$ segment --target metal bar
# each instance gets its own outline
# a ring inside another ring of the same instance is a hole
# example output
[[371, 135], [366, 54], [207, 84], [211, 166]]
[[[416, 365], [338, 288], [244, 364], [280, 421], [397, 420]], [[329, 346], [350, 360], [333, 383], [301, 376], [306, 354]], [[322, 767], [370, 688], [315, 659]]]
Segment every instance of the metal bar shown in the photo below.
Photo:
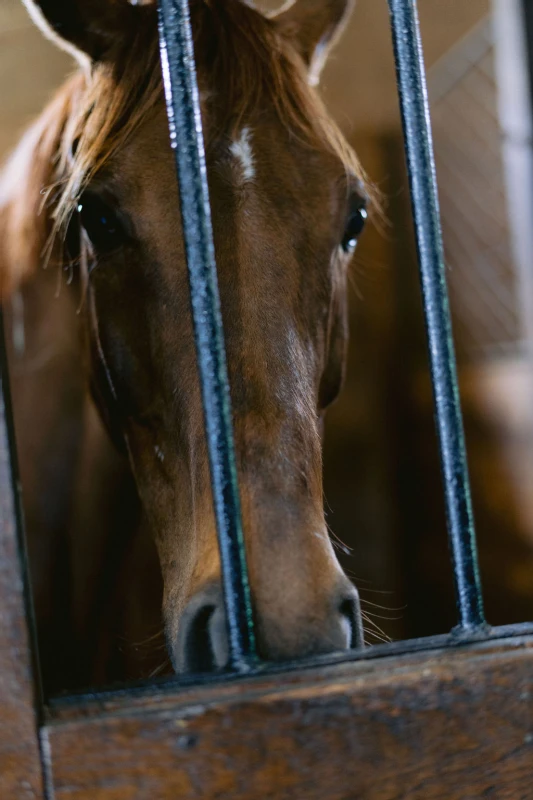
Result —
[[390, 13], [411, 194], [417, 244], [426, 327], [444, 486], [449, 540], [451, 549], [460, 629], [471, 630], [485, 624], [477, 557], [474, 526], [454, 349], [445, 274], [444, 256], [436, 182], [436, 176], [425, 74], [416, 0], [388, 0]]
[[179, 185], [183, 229], [188, 268], [192, 314], [203, 405], [215, 513], [221, 559], [229, 642], [230, 664], [234, 669], [244, 670], [255, 657], [255, 639], [242, 524], [232, 424], [232, 417], [210, 210], [204, 147], [188, 0], [159, 0], [159, 32], [161, 59], [171, 143], [174, 152]]

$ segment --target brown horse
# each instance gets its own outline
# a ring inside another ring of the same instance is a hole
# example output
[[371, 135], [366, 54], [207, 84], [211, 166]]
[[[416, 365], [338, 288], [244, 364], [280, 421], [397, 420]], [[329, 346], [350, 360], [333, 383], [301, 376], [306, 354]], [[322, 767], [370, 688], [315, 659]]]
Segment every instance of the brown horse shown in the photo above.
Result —
[[[155, 6], [116, 0], [24, 0], [35, 20], [58, 44], [76, 54], [81, 66], [22, 141], [5, 170], [0, 187], [0, 283], [7, 310], [18, 440], [41, 651], [46, 684], [54, 689], [141, 672], [121, 651], [154, 624], [152, 609], [162, 601], [166, 643], [176, 671], [223, 667], [227, 655], [220, 573], [175, 177], [162, 91]], [[206, 147], [208, 175], [230, 378], [243, 517], [259, 651], [264, 659], [279, 660], [349, 648], [360, 639], [357, 592], [340, 569], [328, 536], [323, 509], [321, 462], [321, 425], [324, 412], [341, 387], [346, 341], [346, 273], [366, 216], [364, 183], [358, 161], [326, 113], [313, 86], [346, 16], [349, 0], [299, 0], [269, 18], [239, 0], [191, 0], [191, 10]]]

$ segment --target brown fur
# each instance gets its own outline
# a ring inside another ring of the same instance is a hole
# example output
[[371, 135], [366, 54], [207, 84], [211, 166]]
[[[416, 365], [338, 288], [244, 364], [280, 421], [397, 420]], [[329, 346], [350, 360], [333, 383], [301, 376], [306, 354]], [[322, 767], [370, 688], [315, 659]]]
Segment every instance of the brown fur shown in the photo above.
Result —
[[[62, 269], [61, 240], [85, 187], [113, 198], [135, 232], [135, 246], [97, 260], [91, 250], [83, 247], [81, 265], [93, 264], [91, 276], [80, 270], [87, 289], [81, 293], [75, 265], [73, 281], [59, 292], [61, 335], [44, 323], [30, 334], [29, 350], [14, 360], [20, 378], [15, 385], [23, 471], [34, 476], [27, 494], [30, 540], [40, 527], [40, 548], [62, 541], [70, 564], [69, 588], [60, 603], [73, 603], [69, 622], [89, 664], [98, 630], [105, 627], [106, 605], [119, 595], [122, 632], [132, 628], [131, 597], [140, 617], [159, 595], [157, 586], [136, 597], [137, 571], [125, 569], [128, 562], [140, 564], [132, 534], [140, 519], [133, 487], [127, 489], [134, 520], [113, 499], [114, 488], [132, 481], [127, 462], [116, 456], [80, 382], [85, 362], [100, 412], [110, 435], [126, 449], [144, 514], [157, 546], [163, 577], [166, 634], [172, 653], [187, 605], [220, 578], [187, 291], [187, 283], [176, 188], [163, 103], [153, 7], [129, 10], [124, 30], [91, 67], [68, 82], [15, 155], [3, 179], [5, 197], [0, 210], [0, 274], [3, 296], [11, 295], [21, 280], [35, 274], [23, 290], [28, 318], [45, 320], [56, 287], [56, 264]], [[282, 658], [340, 647], [339, 604], [351, 591], [337, 564], [326, 532], [322, 503], [320, 419], [341, 384], [346, 337], [345, 288], [347, 260], [338, 253], [347, 197], [363, 174], [357, 160], [307, 82], [305, 54], [292, 43], [279, 19], [268, 19], [237, 0], [193, 0], [191, 7], [206, 144], [214, 232], [225, 327], [248, 558], [261, 653], [267, 658]], [[248, 186], [228, 150], [244, 124], [252, 130], [256, 177]], [[32, 400], [44, 393], [54, 371], [60, 401], [37, 428]], [[43, 495], [51, 505], [64, 501], [49, 529], [39, 520]], [[30, 364], [47, 338], [54, 358], [33, 373]], [[41, 470], [50, 456], [60, 465], [56, 479]], [[53, 626], [53, 601], [41, 574], [42, 596], [48, 596], [48, 622]], [[100, 676], [117, 677], [105, 657]], [[47, 272], [36, 272], [44, 251], [50, 263]], [[60, 432], [57, 443], [47, 435], [46, 427]], [[51, 657], [48, 678], [58, 668]], [[33, 434], [25, 435], [33, 413]], [[61, 426], [71, 419], [68, 434]]]
[[[196, 0], [191, 4], [199, 74], [209, 75], [209, 96], [203, 110], [205, 115], [216, 117], [218, 127], [230, 136], [239, 129], [242, 121], [267, 102], [273, 105], [282, 121], [312, 149], [318, 144], [326, 147], [344, 163], [347, 171], [363, 179], [364, 175], [357, 157], [325, 109], [318, 93], [308, 82], [305, 64], [275, 24], [238, 0]], [[134, 134], [139, 124], [161, 98], [162, 90], [154, 14], [148, 8], [146, 24], [137, 27], [114, 49], [110, 58], [93, 69], [87, 79], [87, 88], [70, 118], [61, 145], [61, 172], [68, 170], [68, 178], [61, 190], [55, 213], [60, 228], [67, 224], [81, 189]], [[207, 119], [207, 149], [219, 131], [211, 128]], [[71, 157], [75, 141], [77, 153]]]

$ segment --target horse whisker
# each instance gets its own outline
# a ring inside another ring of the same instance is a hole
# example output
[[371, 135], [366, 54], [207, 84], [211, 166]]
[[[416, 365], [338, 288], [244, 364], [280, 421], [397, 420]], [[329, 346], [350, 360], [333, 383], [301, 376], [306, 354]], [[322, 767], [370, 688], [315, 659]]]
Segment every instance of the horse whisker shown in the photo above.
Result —
[[391, 641], [391, 637], [389, 637], [383, 629], [376, 623], [374, 621], [368, 614], [361, 610], [361, 615], [364, 620], [368, 623], [373, 626], [378, 633], [385, 637], [387, 641]]
[[155, 677], [160, 674], [163, 670], [169, 666], [170, 662], [168, 658], [155, 668], [149, 673], [148, 678], [152, 678]]
[[366, 599], [361, 599], [361, 603], [371, 607], [386, 611], [397, 612], [405, 611], [407, 609], [407, 605], [400, 607], [388, 607], [377, 604], [370, 601]]
[[388, 644], [386, 643], [390, 643], [390, 638], [385, 637], [381, 636], [374, 631], [367, 629], [369, 628], [364, 628], [364, 630], [365, 636], [369, 636], [376, 640], [378, 642]]

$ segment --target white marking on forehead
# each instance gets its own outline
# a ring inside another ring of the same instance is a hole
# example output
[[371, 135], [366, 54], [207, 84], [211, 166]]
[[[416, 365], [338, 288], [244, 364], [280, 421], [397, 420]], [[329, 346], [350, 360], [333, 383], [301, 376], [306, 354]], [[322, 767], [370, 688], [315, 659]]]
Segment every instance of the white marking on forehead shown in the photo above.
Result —
[[255, 169], [251, 139], [251, 133], [249, 127], [243, 127], [239, 138], [231, 144], [230, 149], [231, 153], [239, 162], [242, 172], [242, 176], [245, 181], [251, 181], [255, 176]]

